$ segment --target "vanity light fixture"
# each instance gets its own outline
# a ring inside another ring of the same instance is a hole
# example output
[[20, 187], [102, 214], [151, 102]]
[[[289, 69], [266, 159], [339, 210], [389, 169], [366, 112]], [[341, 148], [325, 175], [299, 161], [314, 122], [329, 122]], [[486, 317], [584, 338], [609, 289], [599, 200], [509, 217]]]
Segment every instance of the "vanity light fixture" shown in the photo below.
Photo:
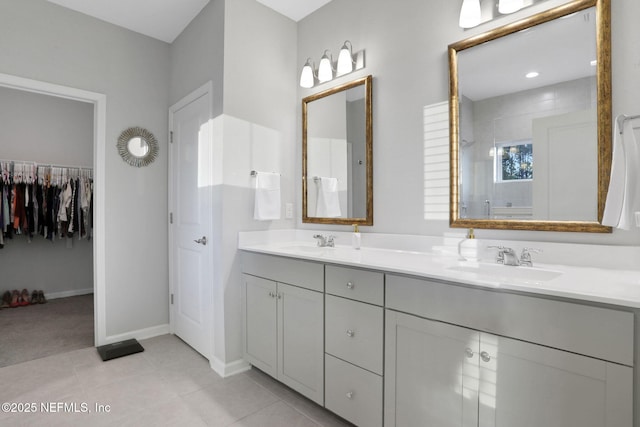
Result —
[[463, 0], [463, 2], [460, 13], [459, 22], [459, 26], [462, 28], [471, 28], [476, 26], [480, 24], [481, 20], [481, 11], [480, 0]]
[[315, 82], [315, 75], [311, 61], [311, 58], [308, 58], [302, 70], [300, 78], [300, 86], [304, 88], [310, 88], [314, 86]]
[[550, 0], [462, 0], [462, 5], [459, 17], [459, 26], [464, 29], [473, 28], [483, 23], [491, 21], [502, 16], [516, 12], [520, 10]]
[[332, 80], [337, 77], [348, 74], [354, 71], [364, 68], [364, 50], [353, 53], [351, 41], [346, 40], [340, 50], [337, 62], [334, 64], [333, 59], [329, 50], [325, 50], [320, 60], [317, 71], [314, 68], [311, 58], [308, 58], [302, 69], [300, 77], [300, 86], [304, 88], [311, 88], [318, 84], [324, 83]]
[[498, 11], [502, 14], [508, 14], [516, 12], [524, 7], [524, 0], [499, 0]]

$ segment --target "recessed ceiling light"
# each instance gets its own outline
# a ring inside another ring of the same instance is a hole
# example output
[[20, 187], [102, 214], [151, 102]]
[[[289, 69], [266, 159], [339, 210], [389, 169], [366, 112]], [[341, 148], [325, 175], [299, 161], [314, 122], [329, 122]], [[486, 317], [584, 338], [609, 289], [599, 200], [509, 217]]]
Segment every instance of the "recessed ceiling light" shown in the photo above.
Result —
[[528, 73], [524, 76], [527, 78], [534, 78], [540, 75], [538, 74], [540, 73], [533, 71]]
[[590, 65], [592, 66], [596, 66], [597, 64], [597, 60], [592, 60], [591, 62], [590, 60]]

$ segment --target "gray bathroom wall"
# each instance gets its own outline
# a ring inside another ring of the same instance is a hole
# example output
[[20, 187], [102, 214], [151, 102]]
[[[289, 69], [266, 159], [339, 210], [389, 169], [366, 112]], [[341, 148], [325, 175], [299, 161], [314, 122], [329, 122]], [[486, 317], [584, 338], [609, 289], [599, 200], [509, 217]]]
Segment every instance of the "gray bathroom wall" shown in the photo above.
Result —
[[[308, 56], [317, 62], [325, 49], [330, 49], [335, 58], [344, 40], [351, 40], [355, 51], [365, 49], [365, 69], [310, 89], [298, 89], [299, 98], [367, 74], [373, 74], [374, 186], [374, 227], [362, 227], [363, 232], [372, 231], [390, 233], [436, 235], [451, 232], [463, 234], [463, 230], [449, 228], [448, 221], [425, 220], [423, 210], [423, 125], [422, 110], [424, 106], [448, 100], [448, 68], [447, 45], [502, 25], [548, 7], [567, 2], [560, 0], [550, 0], [467, 31], [457, 27], [461, 2], [446, 0], [403, 0], [395, 2], [380, 0], [334, 0], [298, 23], [298, 74]], [[640, 12], [640, 2], [633, 0], [612, 1], [612, 52], [613, 114], [640, 114], [640, 98], [634, 95], [640, 92], [640, 52], [633, 46], [640, 36], [640, 29], [634, 21]], [[476, 237], [512, 240], [530, 240], [604, 244], [637, 245], [640, 240], [640, 233], [637, 229], [632, 231], [617, 231], [606, 234], [477, 230]], [[318, 226], [300, 223], [299, 228], [314, 228]], [[341, 227], [326, 226], [337, 230]]]
[[[104, 216], [106, 228], [105, 244], [106, 296], [106, 336], [115, 336], [129, 332], [168, 327], [167, 211], [167, 110], [169, 103], [169, 45], [56, 5], [44, 0], [0, 0], [0, 73], [106, 94], [106, 108], [105, 209], [95, 214]], [[131, 126], [141, 126], [155, 134], [160, 146], [159, 158], [146, 168], [134, 168], [125, 163], [118, 154], [116, 144], [119, 133]]]
[[[295, 206], [295, 179], [294, 170], [296, 125], [296, 23], [253, 0], [212, 0], [189, 25], [171, 46], [171, 100], [173, 104], [211, 79], [213, 86], [214, 107], [211, 119], [214, 132], [214, 161], [217, 166], [213, 188], [213, 207], [214, 235], [211, 240], [214, 250], [212, 285], [214, 289], [214, 362], [220, 366], [226, 366], [242, 358], [241, 280], [237, 246], [238, 231], [289, 228], [295, 227], [295, 219], [284, 217], [286, 202]], [[273, 221], [257, 221], [253, 219], [255, 179], [250, 176], [250, 170], [281, 173], [282, 219]]]

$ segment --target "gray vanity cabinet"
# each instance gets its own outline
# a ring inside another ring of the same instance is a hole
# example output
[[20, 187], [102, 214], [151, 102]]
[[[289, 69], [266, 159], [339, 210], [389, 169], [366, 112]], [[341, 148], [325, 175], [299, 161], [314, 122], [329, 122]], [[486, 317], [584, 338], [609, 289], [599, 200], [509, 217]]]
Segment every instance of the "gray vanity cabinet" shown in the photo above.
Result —
[[325, 312], [325, 404], [326, 408], [358, 426], [381, 427], [383, 422], [383, 390], [384, 316], [384, 273], [359, 269], [327, 265], [325, 269], [326, 281]]
[[516, 293], [497, 291], [417, 277], [247, 252], [242, 253], [243, 284], [244, 354], [248, 362], [354, 424], [363, 427], [403, 427], [426, 426], [449, 427], [633, 427], [634, 331], [635, 313], [605, 306]]
[[[324, 405], [324, 297], [323, 293], [324, 283], [323, 265], [309, 262], [245, 253], [243, 257], [243, 272], [244, 356], [247, 361], [320, 405]], [[292, 284], [280, 282], [281, 279], [291, 280]], [[296, 283], [304, 285], [296, 287]]]
[[633, 313], [512, 294], [495, 293], [425, 280], [387, 275], [387, 308], [386, 317], [385, 426], [437, 425], [444, 427], [631, 427], [633, 410]]

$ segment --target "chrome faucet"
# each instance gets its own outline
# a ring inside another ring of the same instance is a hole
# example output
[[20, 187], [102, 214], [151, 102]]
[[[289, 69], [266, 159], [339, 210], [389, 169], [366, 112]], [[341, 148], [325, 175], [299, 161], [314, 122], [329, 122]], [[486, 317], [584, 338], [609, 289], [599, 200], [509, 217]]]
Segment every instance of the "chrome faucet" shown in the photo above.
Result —
[[512, 248], [501, 246], [488, 246], [488, 248], [494, 248], [498, 250], [496, 262], [500, 264], [512, 266], [533, 266], [532, 262], [531, 253], [541, 253], [543, 250], [532, 248], [523, 248], [519, 259], [515, 252]]
[[493, 248], [498, 249], [497, 257], [496, 258], [496, 262], [500, 264], [512, 266], [516, 266], [520, 265], [520, 261], [517, 256], [515, 252], [512, 248], [501, 246], [488, 246], [488, 248]]
[[520, 257], [520, 265], [527, 266], [533, 266], [532, 262], [531, 253], [541, 253], [542, 251], [541, 249], [529, 248], [523, 248]]
[[312, 237], [316, 239], [317, 239], [317, 246], [322, 247], [333, 247], [335, 246], [334, 239], [337, 237], [333, 235], [326, 236], [319, 234], [317, 234]]

